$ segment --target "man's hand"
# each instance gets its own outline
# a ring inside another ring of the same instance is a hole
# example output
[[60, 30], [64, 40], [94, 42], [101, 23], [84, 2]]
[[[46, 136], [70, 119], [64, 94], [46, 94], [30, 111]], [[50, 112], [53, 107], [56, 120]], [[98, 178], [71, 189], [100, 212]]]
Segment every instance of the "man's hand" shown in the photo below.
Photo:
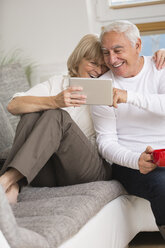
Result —
[[127, 101], [127, 92], [126, 90], [116, 89], [118, 88], [113, 88], [113, 104], [112, 106], [116, 108], [117, 108], [117, 104], [122, 103], [126, 103]]
[[153, 150], [152, 147], [148, 146], [145, 151], [145, 152], [142, 153], [139, 159], [138, 163], [140, 172], [143, 174], [146, 174], [154, 170], [154, 169], [158, 166], [154, 164], [152, 160], [153, 158], [152, 159], [152, 154], [151, 154]]
[[59, 93], [58, 95], [54, 96], [51, 97], [54, 103], [55, 108], [72, 107], [77, 107], [81, 106], [81, 105], [86, 103], [86, 96], [81, 94], [82, 90], [83, 90], [82, 87], [69, 87], [69, 88]]

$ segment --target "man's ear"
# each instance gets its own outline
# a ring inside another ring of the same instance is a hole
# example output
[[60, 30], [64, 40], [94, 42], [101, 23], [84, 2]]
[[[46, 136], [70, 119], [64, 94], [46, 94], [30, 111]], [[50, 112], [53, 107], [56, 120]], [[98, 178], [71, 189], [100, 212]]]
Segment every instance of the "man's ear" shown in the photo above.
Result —
[[138, 38], [135, 46], [138, 54], [139, 53], [141, 52], [142, 44], [141, 40], [142, 39]]

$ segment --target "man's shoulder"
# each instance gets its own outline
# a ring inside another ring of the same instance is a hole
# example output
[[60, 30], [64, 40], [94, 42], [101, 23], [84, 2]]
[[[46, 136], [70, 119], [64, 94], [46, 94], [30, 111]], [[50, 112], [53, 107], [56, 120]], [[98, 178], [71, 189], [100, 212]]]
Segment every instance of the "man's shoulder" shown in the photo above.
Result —
[[157, 69], [154, 61], [152, 56], [144, 56], [145, 68], [145, 70], [154, 72], [156, 75], [162, 75], [160, 74], [164, 73], [165, 70], [163, 69], [159, 70]]
[[143, 56], [144, 58], [145, 63], [152, 65], [154, 64], [152, 56]]
[[145, 66], [148, 67], [152, 68], [157, 70], [152, 56], [143, 56], [144, 58]]

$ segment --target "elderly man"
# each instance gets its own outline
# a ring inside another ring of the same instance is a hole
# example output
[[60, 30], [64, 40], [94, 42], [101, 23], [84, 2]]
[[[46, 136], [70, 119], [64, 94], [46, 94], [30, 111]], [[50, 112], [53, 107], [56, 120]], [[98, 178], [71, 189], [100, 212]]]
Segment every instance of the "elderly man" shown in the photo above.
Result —
[[119, 180], [124, 186], [129, 193], [146, 199], [150, 201], [152, 210], [157, 224], [162, 235], [165, 239], [165, 168], [161, 168], [154, 164], [152, 160], [152, 149], [165, 148], [165, 69], [161, 70], [156, 69], [151, 58], [140, 56], [141, 48], [141, 41], [139, 31], [135, 25], [127, 21], [115, 21], [106, 27], [100, 36], [105, 63], [111, 69], [101, 77], [107, 79], [112, 77], [114, 86], [114, 98], [113, 107], [105, 106], [92, 106], [92, 112], [95, 128], [97, 135], [97, 141], [100, 153], [107, 161], [113, 164], [113, 178]]

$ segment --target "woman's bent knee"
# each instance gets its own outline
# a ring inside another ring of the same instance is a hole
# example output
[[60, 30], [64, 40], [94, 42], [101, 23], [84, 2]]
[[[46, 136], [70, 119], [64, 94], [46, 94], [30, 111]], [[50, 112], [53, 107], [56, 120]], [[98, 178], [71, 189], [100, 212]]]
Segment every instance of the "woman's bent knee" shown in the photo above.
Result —
[[66, 111], [62, 109], [56, 109], [52, 110], [47, 110], [43, 112], [43, 118], [46, 118], [50, 121], [51, 120], [55, 121], [53, 120], [57, 120], [60, 121], [61, 125], [62, 123], [66, 123], [70, 122], [69, 123], [73, 122], [72, 118], [71, 118], [69, 113]]

